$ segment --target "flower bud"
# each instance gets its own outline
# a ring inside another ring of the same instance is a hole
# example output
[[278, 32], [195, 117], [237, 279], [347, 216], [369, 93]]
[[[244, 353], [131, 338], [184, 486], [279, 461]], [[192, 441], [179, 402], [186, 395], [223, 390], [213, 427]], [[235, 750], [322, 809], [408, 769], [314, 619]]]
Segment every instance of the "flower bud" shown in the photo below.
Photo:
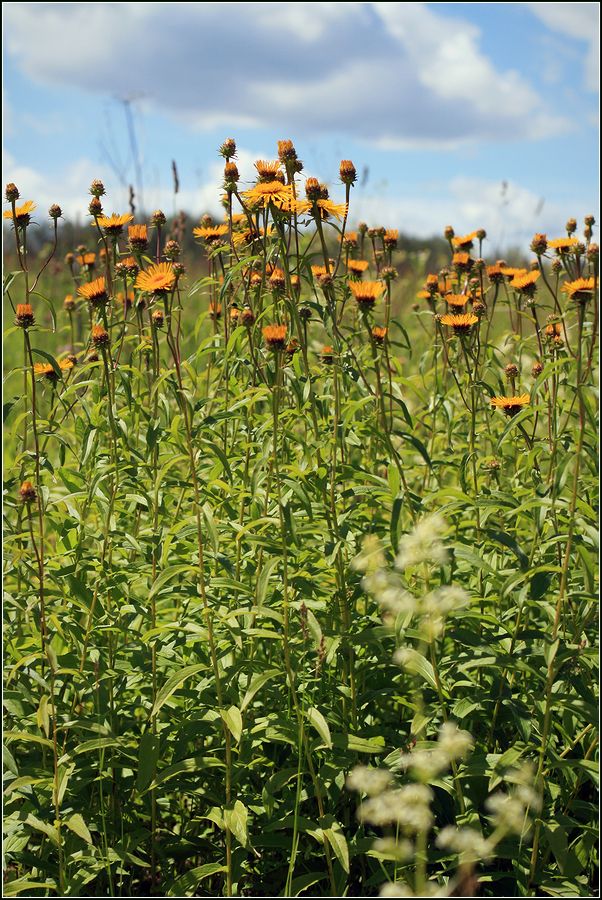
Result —
[[152, 214], [150, 220], [151, 226], [156, 227], [161, 227], [165, 225], [167, 220], [165, 214], [160, 210], [155, 210]]
[[105, 194], [105, 188], [103, 182], [98, 179], [94, 179], [91, 184], [89, 191], [92, 196], [98, 198]]
[[89, 204], [89, 212], [95, 219], [102, 215], [103, 210], [102, 205], [98, 197], [93, 197]]
[[20, 498], [23, 503], [28, 504], [34, 502], [37, 498], [37, 494], [34, 486], [31, 481], [24, 481], [21, 485], [19, 490], [19, 494]]
[[23, 329], [27, 329], [31, 327], [35, 324], [35, 318], [32, 306], [28, 303], [24, 304], [17, 304], [15, 324]]
[[219, 149], [220, 154], [224, 159], [229, 160], [235, 156], [236, 152], [236, 141], [232, 138], [228, 138], [222, 144]]
[[539, 256], [543, 255], [546, 251], [547, 247], [547, 238], [546, 234], [540, 233], [536, 233], [531, 241], [530, 248], [532, 252]]
[[62, 212], [61, 207], [57, 204], [52, 204], [48, 211], [49, 217], [54, 220], [56, 220], [62, 216]]
[[342, 160], [340, 164], [340, 178], [342, 183], [346, 185], [352, 185], [355, 183], [357, 176], [356, 168], [351, 160]]
[[5, 190], [5, 195], [7, 202], [12, 203], [19, 199], [20, 194], [18, 189], [14, 183], [7, 183]]
[[576, 231], [577, 227], [577, 222], [575, 218], [569, 218], [566, 223], [565, 229], [566, 227], [567, 234], [571, 235]]

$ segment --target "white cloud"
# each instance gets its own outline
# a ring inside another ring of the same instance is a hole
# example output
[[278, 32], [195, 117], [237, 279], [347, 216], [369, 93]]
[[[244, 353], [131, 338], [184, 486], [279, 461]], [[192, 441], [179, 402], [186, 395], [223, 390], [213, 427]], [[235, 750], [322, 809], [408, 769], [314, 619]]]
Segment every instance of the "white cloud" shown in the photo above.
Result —
[[599, 47], [600, 35], [599, 4], [586, 2], [550, 2], [546, 3], [536, 2], [528, 2], [527, 6], [548, 28], [562, 35], [583, 41], [588, 44], [587, 54], [584, 60], [584, 78], [586, 87], [591, 91], [595, 92], [599, 91], [600, 71], [600, 58]]
[[306, 3], [12, 3], [6, 4], [6, 51], [26, 74], [43, 84], [70, 85], [106, 95], [140, 94], [149, 98], [156, 107], [196, 127], [210, 129], [222, 124], [272, 127], [276, 121], [283, 132], [342, 134], [388, 147], [455, 146], [483, 140], [515, 140], [544, 137], [567, 130], [567, 119], [551, 109], [519, 72], [497, 69], [480, 48], [480, 30], [460, 18], [448, 16], [422, 3], [342, 2]]

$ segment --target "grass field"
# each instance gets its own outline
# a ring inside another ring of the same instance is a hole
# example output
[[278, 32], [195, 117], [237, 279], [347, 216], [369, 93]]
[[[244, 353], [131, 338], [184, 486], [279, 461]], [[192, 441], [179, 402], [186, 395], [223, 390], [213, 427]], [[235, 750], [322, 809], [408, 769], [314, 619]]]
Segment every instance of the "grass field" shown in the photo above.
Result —
[[185, 258], [158, 211], [147, 224], [109, 215], [103, 184], [91, 184], [91, 239], [55, 270], [27, 254], [27, 231], [45, 212], [29, 209], [9, 186], [5, 312], [5, 707], [5, 892], [10, 896], [593, 896], [597, 882], [597, 496], [598, 250], [589, 220], [534, 237], [524, 269], [487, 257], [489, 240], [481, 230], [461, 237], [446, 229], [449, 252], [441, 271], [422, 271], [420, 254], [401, 257], [397, 232], [374, 223], [352, 227], [354, 166], [343, 160], [336, 204], [316, 179], [302, 179], [291, 142], [280, 142], [278, 162], [257, 161], [257, 184], [239, 184], [234, 143], [224, 142], [224, 221], [196, 225], [197, 256]]

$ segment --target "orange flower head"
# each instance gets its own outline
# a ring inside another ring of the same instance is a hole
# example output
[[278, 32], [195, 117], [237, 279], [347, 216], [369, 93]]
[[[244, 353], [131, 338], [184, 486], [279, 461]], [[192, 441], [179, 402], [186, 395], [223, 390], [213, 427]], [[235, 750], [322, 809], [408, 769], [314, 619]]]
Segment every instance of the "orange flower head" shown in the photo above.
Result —
[[110, 339], [107, 331], [101, 324], [96, 324], [92, 326], [91, 341], [94, 347], [99, 348], [106, 347], [109, 343]]
[[454, 333], [459, 334], [467, 334], [479, 321], [478, 317], [470, 313], [464, 314], [446, 314], [441, 316], [439, 320], [442, 324], [453, 329]]
[[34, 365], [34, 374], [40, 378], [45, 378], [51, 382], [57, 382], [59, 377], [53, 365], [49, 363], [36, 362]]
[[474, 240], [478, 237], [478, 231], [474, 231], [464, 236], [454, 236], [452, 239], [452, 244], [455, 250], [460, 251], [469, 251], [472, 249]]
[[533, 270], [524, 274], [514, 276], [510, 283], [510, 286], [520, 293], [529, 296], [533, 296], [536, 290], [536, 283], [540, 276], [540, 270]]
[[259, 160], [254, 163], [258, 176], [260, 182], [268, 183], [277, 180], [282, 183], [283, 178], [281, 170], [282, 165], [280, 160], [273, 161]]
[[136, 250], [143, 252], [148, 248], [148, 232], [146, 224], [135, 224], [128, 227], [128, 240], [131, 247]]
[[25, 329], [32, 327], [35, 323], [35, 318], [33, 308], [28, 302], [24, 304], [17, 304], [15, 323], [18, 327]]
[[34, 486], [31, 481], [23, 481], [20, 487], [19, 491], [19, 495], [22, 502], [28, 504], [34, 502], [37, 498], [37, 494]]
[[193, 230], [193, 235], [204, 240], [206, 243], [211, 244], [215, 243], [221, 239], [229, 230], [227, 224], [223, 224], [217, 225], [195, 227]]
[[566, 254], [574, 250], [578, 246], [579, 242], [577, 238], [573, 237], [563, 237], [561, 238], [548, 241], [548, 248], [555, 250], [558, 255]]
[[473, 261], [468, 252], [454, 252], [452, 259], [452, 264], [457, 271], [466, 272], [471, 269], [474, 261]]
[[486, 270], [489, 281], [493, 284], [500, 284], [504, 278], [504, 274], [501, 266], [496, 263], [492, 265], [488, 266]]
[[463, 309], [466, 305], [468, 301], [467, 295], [459, 294], [447, 294], [444, 298], [445, 301], [452, 310], [456, 310]]
[[385, 246], [389, 248], [389, 249], [393, 249], [397, 247], [398, 237], [398, 229], [387, 229], [385, 233], [383, 238]]
[[172, 264], [168, 262], [159, 263], [151, 265], [147, 270], [139, 272], [135, 283], [135, 287], [147, 293], [158, 294], [166, 294], [174, 287], [176, 279]]
[[274, 180], [267, 182], [260, 182], [250, 189], [242, 194], [244, 201], [253, 209], [267, 208], [271, 204], [281, 211], [290, 212], [295, 208], [295, 200], [291, 185], [284, 185], [280, 180]]
[[284, 290], [286, 283], [285, 274], [283, 270], [279, 268], [274, 268], [271, 273], [269, 279], [269, 284], [271, 289], [275, 291], [279, 291]]
[[360, 308], [366, 310], [373, 308], [376, 301], [383, 292], [383, 283], [376, 281], [348, 281], [349, 288]]
[[587, 302], [593, 299], [594, 293], [594, 277], [587, 278], [579, 278], [573, 281], [563, 283], [562, 290], [567, 293], [570, 299], [583, 303]]
[[90, 269], [94, 267], [96, 259], [96, 254], [93, 252], [86, 252], [81, 254], [77, 257], [77, 261], [80, 266]]
[[369, 266], [369, 262], [365, 260], [360, 260], [350, 259], [347, 263], [347, 267], [350, 273], [360, 279]]
[[220, 319], [222, 314], [222, 308], [221, 304], [213, 301], [210, 301], [208, 310], [210, 318], [215, 321]]
[[372, 329], [372, 336], [376, 344], [380, 345], [384, 344], [388, 331], [387, 327], [379, 326], [374, 325]]
[[287, 325], [283, 325], [273, 324], [265, 326], [262, 330], [264, 341], [268, 349], [275, 351], [285, 350], [286, 346]]
[[320, 356], [323, 363], [329, 365], [333, 363], [333, 348], [329, 345], [325, 345], [320, 352]]
[[105, 279], [106, 277], [102, 276], [86, 284], [80, 286], [77, 291], [78, 295], [82, 297], [88, 301], [92, 307], [97, 307], [105, 305], [108, 301], [108, 297]]

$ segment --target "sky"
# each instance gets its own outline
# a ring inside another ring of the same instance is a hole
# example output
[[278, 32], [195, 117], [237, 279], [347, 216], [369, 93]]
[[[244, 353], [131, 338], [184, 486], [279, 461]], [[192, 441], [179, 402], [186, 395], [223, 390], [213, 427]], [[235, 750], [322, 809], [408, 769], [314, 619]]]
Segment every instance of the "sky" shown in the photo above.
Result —
[[[85, 218], [90, 180], [100, 178], [107, 184], [106, 212], [126, 209], [128, 184], [133, 183], [146, 209], [185, 209], [195, 218], [206, 211], [218, 213], [222, 162], [216, 150], [226, 137], [236, 138], [241, 176], [250, 182], [255, 158], [275, 158], [278, 138], [292, 138], [307, 173], [329, 184], [332, 199], [344, 198], [337, 174], [340, 158], [352, 159], [361, 177], [351, 196], [351, 220], [392, 227], [423, 238], [440, 232], [449, 223], [460, 233], [484, 226], [499, 246], [527, 242], [535, 230], [560, 235], [567, 217], [598, 213], [599, 123], [599, 5], [595, 3], [404, 3], [393, 2], [239, 3], [4, 3], [3, 57], [4, 93], [3, 180], [16, 182], [22, 197], [45, 207], [57, 201], [67, 216]], [[126, 111], [130, 110], [140, 163], [137, 173]], [[181, 192], [174, 203], [171, 162], [177, 161]]]

